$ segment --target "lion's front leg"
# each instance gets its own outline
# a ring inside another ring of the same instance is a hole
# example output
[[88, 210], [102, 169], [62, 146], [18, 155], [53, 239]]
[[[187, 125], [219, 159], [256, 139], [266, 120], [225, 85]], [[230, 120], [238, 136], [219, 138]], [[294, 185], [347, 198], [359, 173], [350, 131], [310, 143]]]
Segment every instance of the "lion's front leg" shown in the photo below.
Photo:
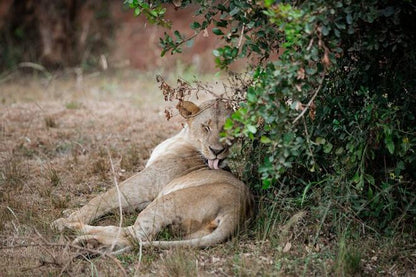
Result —
[[113, 210], [121, 205], [122, 208], [144, 209], [157, 195], [161, 188], [156, 179], [157, 175], [150, 168], [145, 168], [144, 170], [126, 180], [119, 185], [119, 193], [115, 187], [102, 194], [97, 196], [91, 200], [83, 207], [66, 218], [61, 218], [56, 220], [52, 223], [52, 227], [60, 231], [66, 228], [72, 229], [70, 223], [79, 222], [87, 224]]
[[134, 225], [132, 226], [122, 228], [115, 226], [93, 226], [78, 222], [72, 222], [66, 223], [66, 227], [75, 231], [79, 234], [76, 238], [73, 243], [91, 248], [98, 249], [107, 252], [117, 251], [123, 249], [129, 249], [134, 245], [138, 245], [143, 242], [150, 242], [156, 234], [164, 227], [172, 223], [175, 219], [175, 212], [176, 202], [174, 196], [172, 199], [171, 195], [168, 195], [154, 201], [139, 214]]
[[178, 205], [176, 194], [175, 192], [156, 199], [139, 214], [134, 225], [129, 227], [121, 228], [114, 226], [92, 226], [81, 223], [67, 223], [66, 227], [76, 231], [82, 234], [75, 239], [73, 243], [90, 246], [100, 250], [113, 251], [144, 242], [151, 241], [158, 232], [168, 225], [173, 223], [177, 217], [176, 214]]

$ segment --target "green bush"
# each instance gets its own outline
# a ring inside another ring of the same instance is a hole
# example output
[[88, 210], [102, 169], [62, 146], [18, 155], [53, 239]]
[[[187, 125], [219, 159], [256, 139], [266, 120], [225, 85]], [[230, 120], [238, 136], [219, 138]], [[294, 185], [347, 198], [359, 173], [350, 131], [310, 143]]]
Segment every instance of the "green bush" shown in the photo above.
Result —
[[[245, 181], [261, 191], [273, 190], [282, 185], [292, 187], [289, 196], [299, 200], [299, 205], [318, 205], [330, 201], [334, 203], [334, 210], [366, 222], [374, 227], [390, 231], [402, 222], [415, 224], [416, 212], [416, 155], [415, 150], [416, 116], [416, 5], [410, 1], [401, 0], [337, 1], [320, 0], [302, 1], [236, 1], [216, 2], [201, 0], [197, 1], [172, 1], [180, 8], [197, 3], [200, 21], [190, 25], [197, 35], [208, 28], [224, 42], [224, 46], [212, 51], [218, 67], [226, 70], [231, 63], [240, 58], [249, 59], [247, 71], [251, 72], [252, 82], [240, 104], [239, 108], [225, 124], [226, 136], [246, 138], [244, 154], [249, 156], [251, 161], [259, 161], [260, 165], [253, 164], [246, 167]], [[167, 26], [162, 4], [170, 1], [153, 1], [143, 9], [144, 1], [126, 0], [128, 4], [138, 12], [141, 8], [151, 22]], [[175, 30], [172, 37], [167, 34], [161, 40], [162, 54], [181, 52], [180, 47], [189, 39]]]

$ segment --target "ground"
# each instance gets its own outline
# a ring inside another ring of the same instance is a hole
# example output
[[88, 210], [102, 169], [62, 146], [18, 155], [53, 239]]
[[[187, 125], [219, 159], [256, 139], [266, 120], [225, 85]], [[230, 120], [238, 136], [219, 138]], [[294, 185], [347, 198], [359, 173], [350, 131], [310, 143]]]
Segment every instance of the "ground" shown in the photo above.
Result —
[[[48, 227], [52, 221], [62, 216], [65, 210], [79, 208], [96, 195], [115, 185], [114, 180], [121, 181], [142, 169], [152, 150], [159, 142], [180, 131], [181, 121], [177, 115], [167, 122], [164, 113], [164, 108], [175, 104], [164, 102], [155, 80], [155, 74], [125, 70], [121, 72], [87, 74], [82, 76], [67, 72], [51, 76], [14, 74], [0, 80], [0, 238], [0, 260], [1, 276], [88, 276], [95, 275], [104, 276], [137, 275], [166, 276], [227, 276], [368, 275], [416, 275], [416, 245], [414, 238], [396, 237], [389, 239], [377, 239], [376, 235], [351, 241], [342, 230], [333, 230], [324, 224], [328, 209], [320, 218], [315, 211], [289, 210], [287, 204], [277, 199], [257, 198], [258, 205], [256, 215], [251, 224], [234, 238], [223, 244], [205, 249], [173, 249], [169, 250], [147, 249], [136, 249], [133, 253], [111, 256], [70, 245], [75, 234], [60, 234]], [[96, 224], [118, 224], [120, 216], [115, 212]], [[132, 212], [123, 216], [124, 225], [133, 223], [136, 215]], [[170, 80], [176, 78], [176, 73], [169, 76]], [[161, 236], [169, 237], [168, 233]]]

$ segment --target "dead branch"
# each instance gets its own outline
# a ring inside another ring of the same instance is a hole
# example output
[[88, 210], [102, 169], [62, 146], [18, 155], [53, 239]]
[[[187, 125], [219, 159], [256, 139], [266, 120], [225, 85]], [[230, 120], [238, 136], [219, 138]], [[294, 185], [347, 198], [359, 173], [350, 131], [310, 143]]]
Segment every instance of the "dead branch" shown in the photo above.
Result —
[[[252, 85], [253, 81], [247, 72], [242, 74], [230, 72], [227, 80], [222, 82], [223, 92], [217, 92], [208, 84], [200, 81], [196, 81], [192, 84], [180, 78], [177, 81], [177, 86], [173, 87], [166, 82], [162, 76], [158, 75], [156, 77], [157, 82], [159, 83], [159, 87], [162, 92], [165, 101], [172, 101], [176, 100], [181, 101], [185, 100], [191, 96], [195, 96], [198, 100], [200, 91], [226, 103], [231, 108], [236, 111], [239, 107], [240, 103], [246, 101], [246, 94], [248, 87]], [[167, 108], [165, 111], [165, 115], [168, 120], [172, 117], [172, 110]]]
[[313, 103], [318, 93], [321, 89], [323, 84], [323, 80], [322, 80], [319, 85], [315, 92], [307, 104], [299, 115], [294, 119], [292, 123], [294, 124], [295, 123], [302, 117], [311, 106]]

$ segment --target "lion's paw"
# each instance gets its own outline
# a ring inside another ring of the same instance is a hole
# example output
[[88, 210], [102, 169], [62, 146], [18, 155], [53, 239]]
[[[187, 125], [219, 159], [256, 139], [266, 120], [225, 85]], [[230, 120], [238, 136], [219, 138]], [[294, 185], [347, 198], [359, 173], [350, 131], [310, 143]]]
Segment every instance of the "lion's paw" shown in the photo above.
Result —
[[63, 232], [66, 227], [68, 220], [65, 218], [60, 218], [54, 221], [50, 224], [51, 228], [60, 232]]
[[97, 250], [103, 252], [117, 254], [130, 250], [131, 247], [129, 246], [127, 241], [120, 239], [118, 240], [110, 237], [98, 235], [83, 235], [77, 237], [73, 242], [73, 244], [87, 248]]
[[71, 209], [66, 209], [62, 211], [62, 215], [67, 218], [68, 218], [77, 210]]
[[77, 237], [73, 240], [72, 244], [88, 248], [89, 249], [102, 249], [105, 244], [102, 240], [100, 240], [99, 236], [95, 235], [83, 235]]
[[69, 220], [66, 218], [59, 218], [51, 223], [51, 228], [56, 230], [60, 232], [62, 232], [66, 229], [73, 230], [82, 230], [83, 228], [83, 224], [79, 222], [73, 222]]

